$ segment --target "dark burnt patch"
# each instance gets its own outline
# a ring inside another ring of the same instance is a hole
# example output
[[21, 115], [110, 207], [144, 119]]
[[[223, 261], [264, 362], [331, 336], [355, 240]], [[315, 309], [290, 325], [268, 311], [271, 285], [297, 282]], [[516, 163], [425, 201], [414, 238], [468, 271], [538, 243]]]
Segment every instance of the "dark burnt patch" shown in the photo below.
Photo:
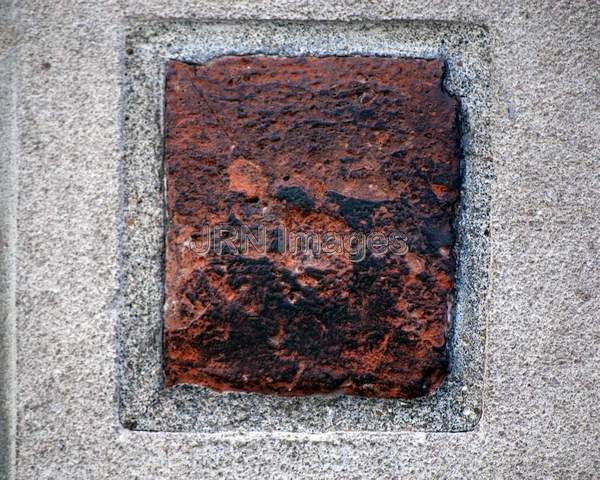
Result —
[[312, 210], [315, 206], [315, 202], [302, 187], [294, 186], [283, 186], [278, 189], [274, 195], [277, 200], [283, 201], [290, 206], [299, 208], [305, 210]]

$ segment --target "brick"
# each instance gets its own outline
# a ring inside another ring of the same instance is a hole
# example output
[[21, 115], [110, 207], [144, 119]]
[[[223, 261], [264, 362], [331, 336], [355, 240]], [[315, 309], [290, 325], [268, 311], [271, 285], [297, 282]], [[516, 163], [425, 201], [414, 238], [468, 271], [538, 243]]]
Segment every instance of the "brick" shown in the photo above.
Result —
[[[402, 398], [422, 397], [440, 385], [449, 369], [446, 339], [454, 286], [453, 223], [460, 188], [457, 101], [442, 90], [443, 62], [439, 60], [350, 57], [296, 58], [250, 56], [218, 58], [203, 66], [169, 61], [166, 80], [165, 167], [167, 182], [167, 221], [165, 276], [165, 384], [196, 384], [218, 389], [289, 395], [327, 393]], [[240, 233], [247, 228], [258, 238], [265, 232], [264, 247], [244, 251]], [[321, 240], [321, 248], [294, 249], [304, 233]], [[205, 248], [209, 227], [221, 241], [207, 252]]]

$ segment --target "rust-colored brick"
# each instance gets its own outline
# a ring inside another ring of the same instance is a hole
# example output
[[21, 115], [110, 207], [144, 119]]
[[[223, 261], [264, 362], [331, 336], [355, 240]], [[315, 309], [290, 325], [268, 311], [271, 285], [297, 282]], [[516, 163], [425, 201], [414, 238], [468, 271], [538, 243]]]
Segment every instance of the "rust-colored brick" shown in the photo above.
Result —
[[[454, 268], [452, 227], [459, 188], [457, 101], [442, 90], [443, 61], [362, 57], [293, 58], [250, 56], [218, 58], [203, 66], [170, 61], [167, 67], [165, 157], [168, 221], [166, 245], [165, 370], [167, 385], [183, 383], [204, 385], [219, 390], [237, 390], [290, 395], [339, 392], [355, 395], [408, 398], [425, 395], [440, 384], [447, 371], [446, 335], [452, 299]], [[377, 233], [387, 239], [405, 236], [409, 251], [371, 248], [361, 249], [323, 253], [282, 247], [282, 226], [286, 232], [354, 234], [358, 239]], [[222, 251], [200, 252], [207, 226], [217, 226], [266, 228], [266, 250], [240, 251], [235, 243], [224, 242]]]

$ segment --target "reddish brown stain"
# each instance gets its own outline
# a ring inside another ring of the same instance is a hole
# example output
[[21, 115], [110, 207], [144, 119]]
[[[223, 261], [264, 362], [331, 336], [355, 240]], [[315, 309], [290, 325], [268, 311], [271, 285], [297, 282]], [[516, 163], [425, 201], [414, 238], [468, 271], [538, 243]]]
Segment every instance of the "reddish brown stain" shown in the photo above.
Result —
[[[166, 254], [165, 369], [167, 386], [182, 383], [205, 385], [218, 390], [236, 390], [293, 395], [338, 392], [355, 395], [408, 398], [425, 395], [440, 384], [447, 372], [446, 336], [455, 265], [451, 252], [454, 236], [452, 227], [459, 186], [459, 160], [456, 101], [442, 90], [443, 62], [434, 60], [358, 57], [292, 58], [251, 56], [218, 58], [203, 66], [170, 61], [167, 66], [165, 155], [168, 221]], [[265, 226], [269, 232], [284, 224], [289, 231], [392, 234], [397, 231], [406, 237], [409, 249], [407, 255], [369, 255], [355, 263], [344, 252], [316, 257], [271, 249], [265, 255], [259, 252], [198, 255], [187, 247], [204, 227], [219, 224]]]

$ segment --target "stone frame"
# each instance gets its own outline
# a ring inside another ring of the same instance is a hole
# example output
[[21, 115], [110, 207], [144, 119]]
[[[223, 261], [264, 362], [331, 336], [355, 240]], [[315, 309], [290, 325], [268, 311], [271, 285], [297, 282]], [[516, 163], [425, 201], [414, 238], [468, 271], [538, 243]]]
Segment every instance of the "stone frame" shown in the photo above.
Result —
[[[154, 20], [132, 19], [126, 29], [122, 54], [122, 141], [119, 270], [120, 293], [117, 343], [119, 419], [124, 427], [132, 430], [216, 433], [271, 432], [325, 433], [330, 432], [470, 431], [476, 427], [483, 412], [486, 329], [490, 258], [489, 213], [494, 174], [489, 135], [490, 111], [490, 77], [489, 34], [484, 27], [470, 24], [418, 21], [355, 22], [229, 21]], [[356, 55], [432, 58], [441, 57], [447, 62], [446, 89], [460, 100], [463, 157], [461, 199], [457, 215], [455, 252], [457, 260], [455, 299], [448, 342], [452, 370], [440, 388], [428, 396], [411, 401], [341, 396], [280, 397], [248, 393], [216, 393], [205, 387], [181, 385], [165, 389], [162, 369], [164, 212], [163, 140], [164, 68], [167, 59], [200, 64], [219, 55], [257, 54], [295, 56]]]

